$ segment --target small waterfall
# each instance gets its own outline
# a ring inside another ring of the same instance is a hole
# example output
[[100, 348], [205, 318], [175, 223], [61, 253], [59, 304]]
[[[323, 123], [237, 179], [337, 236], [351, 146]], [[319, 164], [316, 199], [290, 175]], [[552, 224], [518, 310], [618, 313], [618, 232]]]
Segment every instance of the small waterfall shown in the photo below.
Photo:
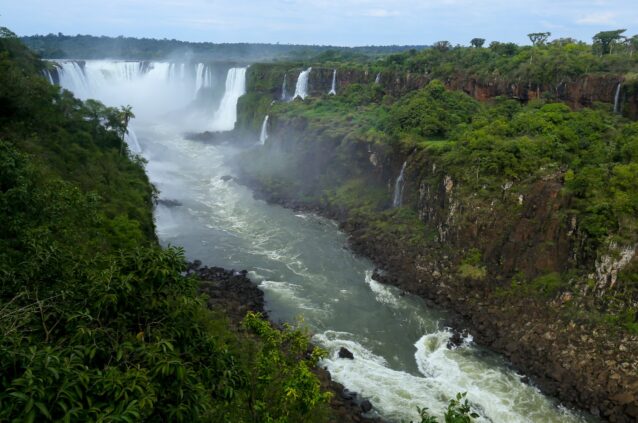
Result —
[[621, 98], [621, 93], [622, 83], [618, 82], [615, 93], [614, 102], [614, 113], [620, 113], [621, 111], [621, 106], [620, 102]]
[[137, 136], [134, 130], [129, 126], [128, 131], [125, 136], [125, 140], [131, 152], [135, 154], [140, 154], [142, 153], [142, 149], [140, 144], [139, 143]]
[[330, 92], [329, 90], [329, 95], [336, 95], [336, 78], [337, 70], [335, 69], [333, 70], [332, 85]]
[[269, 115], [266, 115], [263, 122], [261, 129], [261, 131], [259, 141], [261, 145], [264, 145], [266, 141], [268, 138], [268, 125]]
[[196, 68], [195, 79], [195, 97], [202, 88], [210, 88], [212, 85], [212, 76], [211, 69], [206, 65], [202, 63], [198, 63]]
[[400, 173], [395, 183], [393, 203], [394, 208], [400, 207], [402, 205], [404, 185], [404, 173], [407, 165], [407, 161], [405, 161], [402, 166]]
[[45, 69], [42, 71], [43, 74], [47, 79], [51, 85], [54, 85], [55, 83], [51, 70]]
[[285, 72], [282, 86], [282, 90], [281, 99], [282, 101], [286, 101], [287, 99], [287, 73], [286, 74]]
[[237, 104], [239, 97], [245, 94], [246, 88], [246, 79], [245, 77], [247, 68], [230, 68], [227, 74], [225, 92], [214, 118], [214, 130], [221, 131], [228, 131], [233, 130], [237, 119]]
[[298, 78], [293, 99], [300, 98], [303, 100], [308, 96], [308, 83], [309, 75], [312, 69], [310, 66], [309, 68], [301, 72]]
[[380, 84], [381, 74], [379, 73], [377, 73], [375, 80], [375, 84]]

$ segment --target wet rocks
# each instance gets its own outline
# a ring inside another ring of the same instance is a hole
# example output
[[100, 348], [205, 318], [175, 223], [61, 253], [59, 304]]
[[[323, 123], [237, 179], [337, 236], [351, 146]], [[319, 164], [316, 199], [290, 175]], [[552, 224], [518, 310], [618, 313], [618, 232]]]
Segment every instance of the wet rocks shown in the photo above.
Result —
[[360, 406], [363, 412], [366, 413], [372, 410], [373, 407], [372, 406], [371, 402], [367, 400], [365, 400], [361, 402]]
[[346, 348], [345, 347], [341, 347], [338, 353], [338, 357], [341, 358], [353, 360], [355, 358], [354, 357], [353, 353]]
[[[202, 261], [196, 260], [187, 265], [186, 274], [197, 276], [200, 280], [200, 291], [208, 295], [208, 308], [225, 311], [233, 325], [238, 326], [248, 311], [258, 312], [265, 314], [263, 293], [247, 276], [247, 271], [228, 270], [217, 267], [210, 267], [202, 266]], [[362, 416], [373, 407], [370, 403], [363, 405], [365, 401], [355, 392], [349, 391], [339, 384], [331, 380], [330, 374], [326, 370], [317, 367], [313, 371], [319, 379], [323, 391], [328, 390], [334, 393], [329, 403], [334, 416], [330, 423], [354, 423], [381, 422], [381, 419]], [[352, 353], [348, 352], [352, 358]]]
[[161, 205], [170, 208], [175, 207], [182, 206], [182, 203], [177, 200], [169, 199], [158, 199], [156, 204]]
[[217, 267], [202, 267], [200, 261], [196, 260], [188, 265], [186, 273], [190, 275], [196, 275], [200, 280], [200, 292], [205, 293], [208, 297], [207, 303], [210, 308], [217, 309], [225, 311], [233, 322], [238, 324], [248, 311], [264, 313], [264, 293], [248, 278], [245, 270], [240, 271], [228, 270]]

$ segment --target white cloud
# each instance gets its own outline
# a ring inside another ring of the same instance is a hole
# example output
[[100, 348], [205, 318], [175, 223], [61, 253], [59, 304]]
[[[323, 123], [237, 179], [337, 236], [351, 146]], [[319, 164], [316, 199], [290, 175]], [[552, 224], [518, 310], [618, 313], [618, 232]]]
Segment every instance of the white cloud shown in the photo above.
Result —
[[363, 13], [365, 16], [382, 18], [387, 17], [399, 16], [401, 14], [397, 11], [384, 9], [369, 9]]
[[601, 25], [614, 24], [618, 13], [610, 12], [605, 12], [601, 13], [599, 12], [597, 13], [592, 13], [585, 15], [580, 18], [576, 20], [576, 23], [584, 25]]

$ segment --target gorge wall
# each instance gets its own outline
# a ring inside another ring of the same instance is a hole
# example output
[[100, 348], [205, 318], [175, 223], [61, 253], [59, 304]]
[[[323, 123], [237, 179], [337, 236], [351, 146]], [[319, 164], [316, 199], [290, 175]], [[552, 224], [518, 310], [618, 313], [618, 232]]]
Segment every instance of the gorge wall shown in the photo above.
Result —
[[[563, 81], [555, 85], [541, 85], [521, 80], [513, 81], [496, 76], [488, 80], [484, 80], [461, 74], [453, 74], [442, 80], [448, 89], [462, 91], [482, 102], [497, 97], [511, 98], [524, 102], [544, 97], [560, 100], [574, 109], [592, 106], [596, 103], [606, 103], [613, 107], [617, 106], [624, 115], [633, 119], [638, 119], [638, 83], [633, 80], [625, 80], [625, 76], [610, 74], [591, 74]], [[337, 66], [333, 68], [313, 65], [309, 78], [309, 94], [316, 97], [328, 94], [332, 87], [333, 73], [336, 69], [336, 92], [339, 93], [354, 84], [379, 84], [388, 95], [399, 97], [409, 92], [426, 86], [433, 78], [426, 73], [417, 73], [393, 71], [377, 71], [372, 67], [363, 67]], [[248, 96], [239, 104], [243, 111], [243, 120], [239, 121], [239, 126], [254, 125], [251, 118], [260, 112], [263, 118], [264, 111], [272, 100], [279, 100], [283, 97], [292, 98], [298, 75], [308, 67], [285, 64], [256, 64], [249, 69], [247, 82]], [[284, 77], [286, 78], [286, 91], [283, 93]], [[259, 105], [253, 103], [256, 98], [260, 99]]]
[[[565, 174], [559, 169], [548, 170], [539, 177], [526, 180], [503, 180], [499, 189], [481, 193], [466, 188], [444, 164], [439, 151], [429, 148], [402, 151], [347, 127], [327, 127], [305, 118], [270, 113], [266, 146], [243, 154], [241, 178], [266, 200], [292, 207], [312, 210], [336, 219], [349, 235], [352, 249], [373, 259], [382, 270], [376, 277], [456, 311], [459, 318], [450, 324], [460, 329], [469, 328], [478, 342], [504, 354], [514, 365], [525, 372], [544, 391], [610, 421], [627, 422], [638, 419], [638, 380], [637, 335], [610, 331], [585, 316], [597, 312], [598, 300], [612, 288], [624, 267], [636, 266], [635, 245], [593, 246], [580, 227], [579, 219], [572, 211], [572, 197], [563, 189]], [[240, 101], [239, 128], [256, 133], [271, 102], [282, 97], [280, 82], [287, 71], [287, 87], [294, 87], [299, 69], [289, 71], [282, 65], [253, 66], [248, 72], [248, 94]], [[597, 101], [613, 103], [618, 80], [610, 77], [588, 77], [555, 90], [575, 108]], [[496, 82], [491, 85], [451, 78], [446, 84], [483, 100], [500, 95], [530, 99], [539, 91], [518, 85]], [[382, 74], [378, 81], [394, 96], [427, 85], [427, 76]], [[356, 83], [375, 83], [376, 75], [362, 70], [337, 70], [337, 93]], [[325, 95], [331, 88], [333, 69], [313, 68], [309, 83], [311, 96]], [[405, 162], [400, 208], [392, 207], [398, 175]], [[630, 110], [636, 98], [625, 95], [625, 111]], [[567, 282], [555, 276], [572, 275]]]

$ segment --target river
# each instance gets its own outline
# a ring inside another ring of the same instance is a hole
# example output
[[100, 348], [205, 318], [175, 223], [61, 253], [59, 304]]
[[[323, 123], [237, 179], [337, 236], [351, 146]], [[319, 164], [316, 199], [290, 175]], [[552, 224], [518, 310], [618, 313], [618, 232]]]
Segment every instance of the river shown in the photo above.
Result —
[[[456, 392], [465, 392], [481, 422], [570, 422], [589, 421], [588, 417], [566, 409], [528, 384], [499, 356], [476, 346], [469, 335], [460, 347], [449, 349], [447, 344], [452, 332], [441, 326], [446, 314], [429, 306], [421, 299], [375, 281], [372, 277], [374, 266], [368, 259], [354, 255], [347, 247], [347, 239], [334, 222], [311, 214], [300, 213], [254, 199], [249, 189], [223, 177], [233, 173], [228, 163], [240, 150], [185, 139], [183, 133], [190, 128], [176, 115], [143, 114], [133, 124], [141, 155], [147, 160], [147, 174], [160, 191], [162, 199], [178, 201], [180, 205], [158, 205], [155, 212], [158, 235], [163, 245], [183, 246], [188, 258], [201, 260], [204, 264], [249, 271], [249, 276], [264, 292], [271, 319], [306, 325], [313, 334], [314, 341], [330, 353], [322, 363], [337, 381], [368, 398], [382, 417], [397, 422], [418, 418], [417, 407], [427, 407], [433, 414], [440, 415]], [[231, 110], [219, 110], [210, 116], [212, 127], [227, 128], [229, 119], [236, 119]], [[229, 88], [228, 80], [225, 88], [235, 90], [234, 102], [224, 96], [219, 107], [236, 107], [236, 98], [243, 87]], [[336, 355], [342, 346], [354, 353], [355, 360], [341, 359]], [[119, 104], [131, 103], [123, 88]], [[97, 86], [88, 96], [101, 97]], [[85, 76], [87, 87], [92, 85], [89, 71]], [[259, 148], [257, 135], [254, 148]]]

